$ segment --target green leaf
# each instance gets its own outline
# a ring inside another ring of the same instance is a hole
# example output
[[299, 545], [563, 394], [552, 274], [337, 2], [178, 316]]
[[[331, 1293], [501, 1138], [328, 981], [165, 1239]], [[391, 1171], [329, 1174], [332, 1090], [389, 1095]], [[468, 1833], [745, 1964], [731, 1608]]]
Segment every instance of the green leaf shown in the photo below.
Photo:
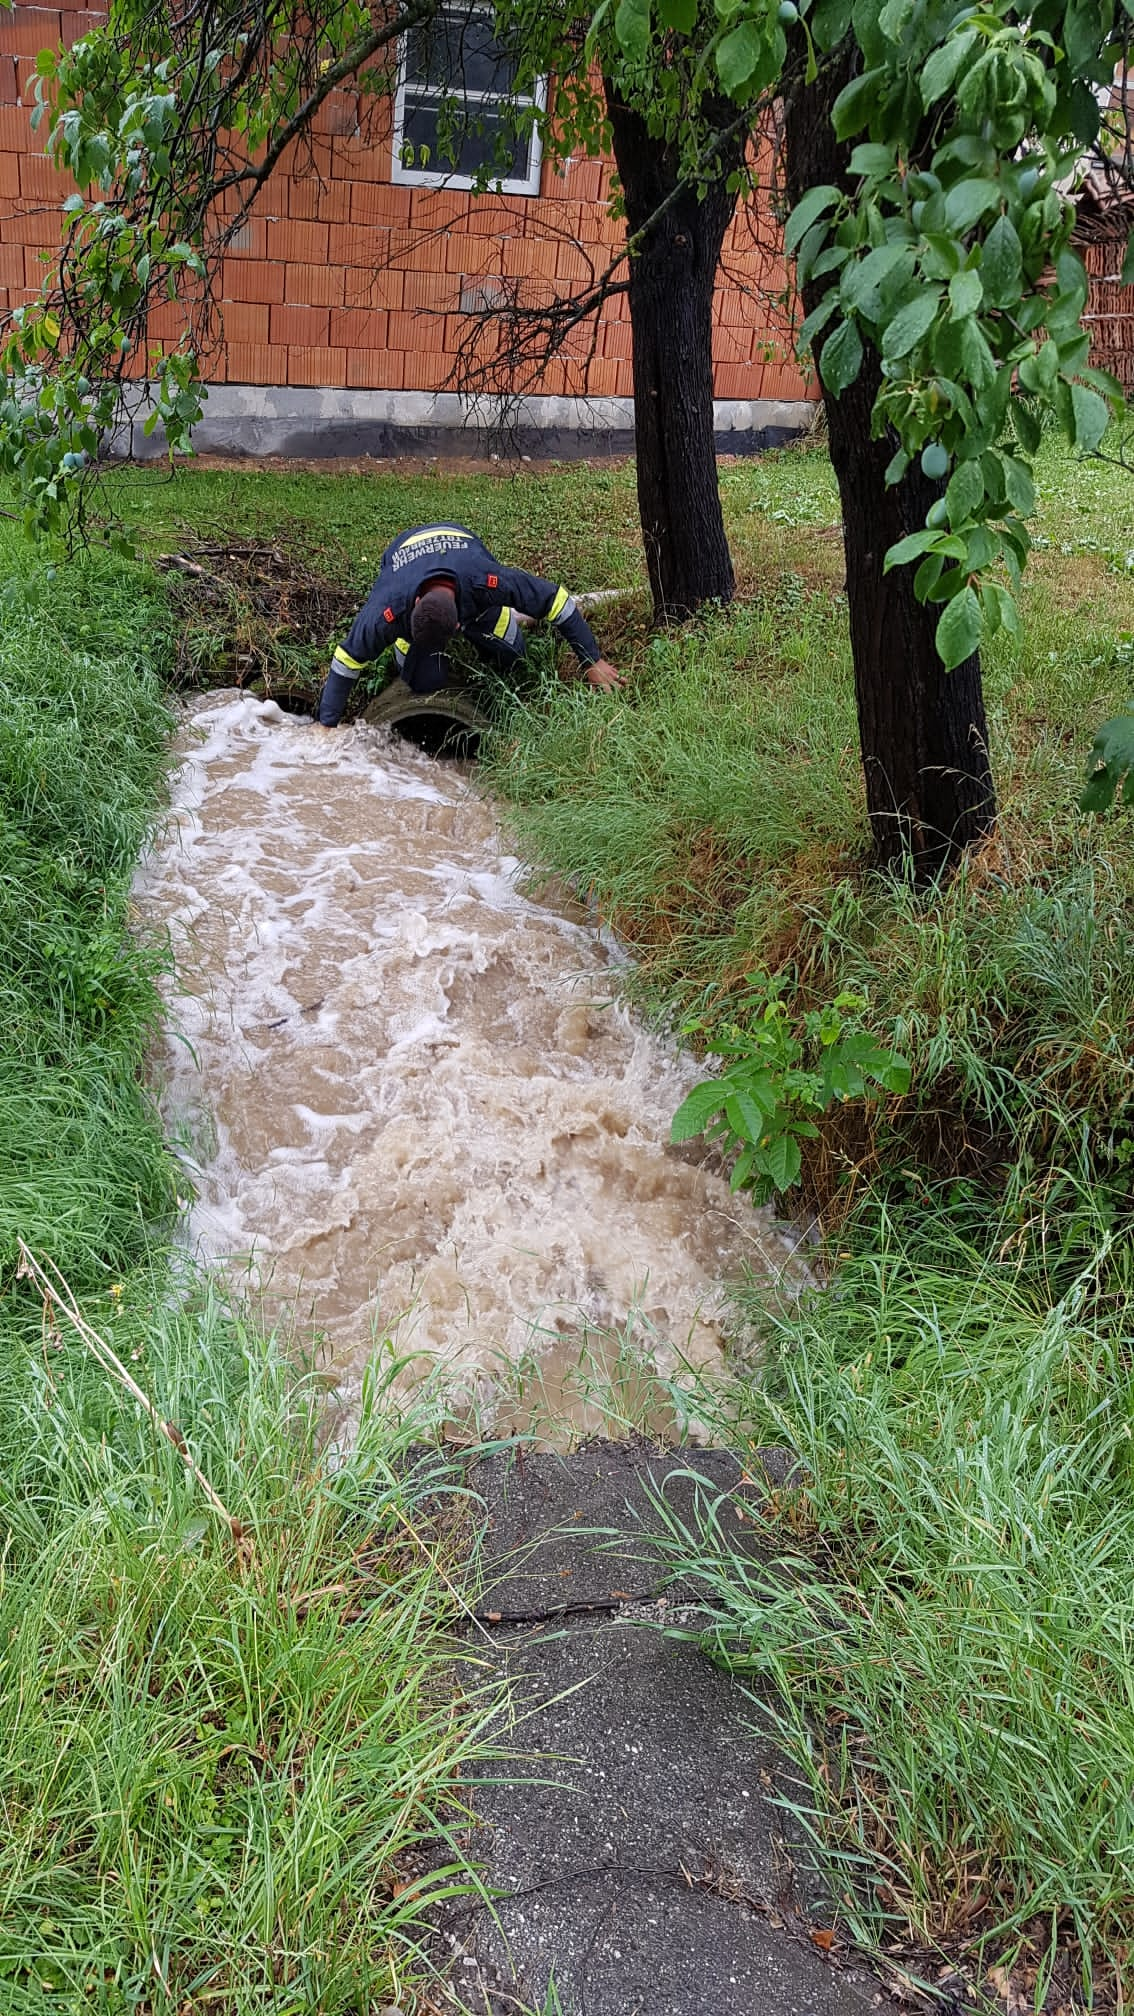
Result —
[[1068, 97], [1068, 114], [1072, 133], [1084, 148], [1092, 146], [1099, 132], [1100, 114], [1099, 104], [1089, 83], [1080, 76], [1073, 81]]
[[1003, 213], [994, 222], [984, 242], [980, 269], [985, 297], [992, 306], [1006, 307], [1019, 297], [1022, 279], [1022, 255], [1019, 237], [1009, 217]]
[[888, 549], [884, 558], [884, 572], [889, 572], [893, 567], [907, 564], [927, 551], [936, 549], [941, 535], [936, 529], [925, 528], [909, 534]]
[[734, 1090], [726, 1100], [725, 1114], [729, 1127], [736, 1138], [752, 1145], [758, 1145], [767, 1125], [768, 1116], [752, 1096], [746, 1091]]
[[799, 331], [796, 348], [801, 352], [809, 349], [815, 337], [825, 326], [839, 305], [837, 292], [833, 289], [805, 319]]
[[915, 0], [886, 0], [878, 14], [878, 25], [882, 33], [892, 42], [901, 43], [905, 37], [914, 11]]
[[829, 246], [812, 261], [810, 267], [810, 277], [815, 280], [829, 272], [837, 270], [847, 263], [851, 256], [850, 248], [836, 244]]
[[840, 192], [833, 185], [818, 185], [809, 189], [792, 211], [787, 223], [784, 234], [785, 248], [789, 254], [794, 251], [811, 225], [838, 201]]
[[935, 288], [925, 290], [901, 308], [881, 332], [881, 348], [885, 358], [900, 358], [908, 354], [926, 333], [936, 317], [940, 302], [940, 290]]
[[1067, 247], [1056, 258], [1056, 272], [1060, 291], [1059, 300], [1074, 304], [1074, 311], [1077, 316], [1086, 304], [1089, 290], [1089, 281], [1083, 261], [1077, 253]]
[[881, 177], [893, 173], [896, 165], [894, 148], [880, 143], [865, 142], [856, 145], [852, 152], [847, 170], [851, 175], [867, 177]]
[[977, 39], [976, 31], [970, 29], [949, 37], [930, 53], [922, 67], [920, 84], [922, 103], [927, 110], [949, 90]]
[[1134, 704], [1122, 715], [1108, 720], [1096, 733], [1087, 768], [1087, 784], [1079, 799], [1080, 809], [1101, 814], [1112, 805], [1124, 777], [1123, 802], [1134, 803]]
[[945, 216], [949, 228], [959, 234], [971, 229], [988, 211], [998, 208], [1001, 198], [1001, 189], [998, 183], [982, 177], [967, 177], [957, 183], [948, 191], [945, 201]]
[[1020, 619], [1014, 598], [1007, 589], [995, 582], [986, 582], [984, 589], [985, 598], [995, 609], [999, 626], [1014, 638], [1020, 635]]
[[825, 50], [833, 48], [843, 38], [850, 28], [852, 13], [852, 0], [819, 0], [810, 17], [815, 40], [819, 47]]
[[895, 1053], [881, 1051], [877, 1063], [869, 1063], [865, 1068], [886, 1091], [902, 1096], [908, 1093], [912, 1078], [912, 1070], [908, 1060]]
[[1009, 454], [1001, 451], [1000, 460], [1006, 496], [1011, 507], [1023, 517], [1031, 516], [1036, 504], [1034, 480], [1028, 468]]
[[1011, 417], [1013, 426], [1021, 446], [1029, 454], [1035, 454], [1041, 445], [1042, 437], [1042, 428], [1039, 420], [1022, 401], [1014, 397], [1011, 407]]
[[823, 344], [819, 361], [824, 386], [837, 398], [857, 377], [863, 360], [863, 347], [857, 328], [853, 322], [845, 320]]
[[1110, 412], [1106, 403], [1096, 392], [1074, 381], [1071, 385], [1071, 404], [1074, 445], [1085, 452], [1092, 452], [1102, 439], [1110, 420]]
[[786, 1191], [798, 1180], [802, 1165], [802, 1158], [798, 1142], [793, 1133], [784, 1132], [773, 1139], [757, 1158], [758, 1164], [779, 1192]]
[[950, 523], [955, 525], [973, 517], [983, 502], [985, 493], [985, 485], [979, 462], [974, 459], [958, 463], [947, 487], [945, 499]]
[[1088, 333], [1077, 325], [1071, 335], [1061, 335], [1055, 346], [1057, 352], [1060, 371], [1069, 377], [1079, 376], [1086, 366], [1090, 351], [1090, 339]]
[[848, 1066], [839, 1054], [829, 1054], [825, 1060], [821, 1093], [821, 1101], [824, 1109], [835, 1101], [843, 1101], [855, 1096], [864, 1089], [862, 1076], [855, 1065]]
[[813, 264], [821, 254], [827, 242], [831, 226], [830, 220], [820, 218], [815, 222], [805, 234], [795, 254], [797, 283], [801, 288], [812, 275]]
[[726, 1089], [719, 1080], [704, 1081], [694, 1087], [673, 1116], [670, 1135], [671, 1143], [680, 1143], [702, 1133], [715, 1114], [723, 1108], [727, 1094]]
[[982, 392], [994, 385], [996, 378], [996, 366], [991, 349], [976, 319], [971, 317], [960, 325], [960, 350], [963, 369], [975, 391]]
[[766, 39], [753, 19], [745, 19], [722, 39], [716, 53], [717, 70], [724, 88], [730, 95], [738, 96], [763, 61], [767, 46]]
[[1082, 366], [1078, 374], [1082, 380], [1100, 392], [1110, 402], [1118, 403], [1124, 400], [1125, 394], [1122, 382], [1115, 374], [1095, 366]]
[[951, 670], [968, 658], [976, 649], [981, 636], [982, 622], [980, 604], [972, 587], [967, 585], [946, 604], [936, 628], [936, 647], [946, 670]]
[[875, 319], [880, 310], [879, 289], [882, 282], [902, 261], [912, 259], [910, 248], [904, 244], [891, 242], [867, 252], [865, 257], [847, 266], [841, 282], [841, 297], [846, 308]]
[[888, 72], [880, 66], [866, 70], [845, 87], [836, 100], [831, 115], [836, 135], [840, 139], [847, 139], [860, 130], [882, 99], [888, 79]]
[[1098, 54], [1106, 39], [1102, 31], [1103, 24], [1098, 0], [1067, 0], [1062, 33], [1062, 44], [1071, 75], [1076, 76], [1085, 71]]
[[1059, 349], [1055, 342], [1049, 340], [1041, 343], [1035, 351], [1021, 360], [1018, 372], [1020, 383], [1026, 390], [1036, 393], [1049, 393], [1059, 370]]
[[[947, 279], [961, 269], [965, 261], [965, 248], [954, 239], [938, 230], [929, 228], [923, 220], [923, 233], [926, 249], [922, 256], [927, 277]], [[943, 197], [931, 199], [938, 204], [943, 215], [944, 201]]]
[[646, 54], [650, 39], [651, 11], [651, 0], [620, 0], [614, 18], [615, 33], [621, 47], [633, 58], [641, 60]]
[[980, 271], [975, 268], [965, 268], [953, 275], [949, 282], [949, 294], [951, 309], [951, 320], [956, 321], [974, 313], [979, 309], [983, 296], [983, 286]]
[[698, 9], [698, 0], [659, 0], [658, 10], [659, 20], [664, 27], [683, 34], [690, 34], [695, 26]]
[[913, 584], [915, 597], [921, 603], [935, 597], [944, 567], [944, 558], [940, 551], [931, 549], [916, 570]]
[[896, 1053], [882, 1046], [866, 1031], [855, 1031], [844, 1037], [838, 1047], [834, 1061], [843, 1066], [848, 1084], [856, 1094], [864, 1088], [863, 1080], [868, 1077], [887, 1090], [903, 1094], [908, 1091], [911, 1079], [911, 1069], [908, 1061]]

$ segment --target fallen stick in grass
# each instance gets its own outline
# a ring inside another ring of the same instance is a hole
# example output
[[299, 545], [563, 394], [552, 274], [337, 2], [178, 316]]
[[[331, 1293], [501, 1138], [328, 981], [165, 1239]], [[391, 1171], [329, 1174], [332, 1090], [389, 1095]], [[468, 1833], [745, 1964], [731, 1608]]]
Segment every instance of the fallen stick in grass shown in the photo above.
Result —
[[138, 1383], [107, 1342], [84, 1318], [66, 1281], [53, 1262], [46, 1261], [54, 1280], [18, 1236], [20, 1257], [17, 1278], [32, 1278], [48, 1302], [66, 1318], [102, 1369], [116, 1379], [144, 1409], [155, 1426], [169, 1441], [199, 1485], [210, 1505], [227, 1524], [233, 1537], [244, 1550], [248, 1550], [250, 1535], [242, 1522], [230, 1513], [189, 1452], [184, 1437], [175, 1424], [163, 1419]]

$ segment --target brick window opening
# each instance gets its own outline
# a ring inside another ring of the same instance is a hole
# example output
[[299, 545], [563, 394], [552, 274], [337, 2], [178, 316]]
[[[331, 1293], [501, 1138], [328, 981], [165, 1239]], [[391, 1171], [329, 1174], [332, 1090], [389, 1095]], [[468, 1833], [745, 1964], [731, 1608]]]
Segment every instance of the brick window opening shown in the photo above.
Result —
[[392, 179], [399, 183], [433, 187], [471, 188], [483, 181], [505, 193], [538, 195], [541, 159], [541, 143], [532, 114], [546, 104], [546, 80], [538, 79], [529, 93], [515, 92], [516, 58], [494, 34], [493, 9], [454, 1], [401, 39], [393, 124]]

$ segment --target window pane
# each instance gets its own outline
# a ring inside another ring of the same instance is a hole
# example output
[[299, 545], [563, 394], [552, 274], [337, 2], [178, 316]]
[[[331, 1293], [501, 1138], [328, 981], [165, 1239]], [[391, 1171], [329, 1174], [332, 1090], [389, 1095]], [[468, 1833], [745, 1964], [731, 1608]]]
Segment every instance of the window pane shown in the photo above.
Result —
[[457, 94], [465, 90], [501, 96], [510, 90], [516, 73], [516, 61], [494, 37], [491, 17], [479, 12], [446, 12], [410, 31], [406, 39], [405, 73], [409, 84], [422, 83]]
[[456, 99], [443, 102], [416, 100], [407, 88], [403, 120], [403, 159], [408, 167], [425, 172], [473, 176], [485, 166], [493, 179], [526, 181], [530, 174], [531, 139], [515, 135], [508, 119], [492, 106], [466, 106]]

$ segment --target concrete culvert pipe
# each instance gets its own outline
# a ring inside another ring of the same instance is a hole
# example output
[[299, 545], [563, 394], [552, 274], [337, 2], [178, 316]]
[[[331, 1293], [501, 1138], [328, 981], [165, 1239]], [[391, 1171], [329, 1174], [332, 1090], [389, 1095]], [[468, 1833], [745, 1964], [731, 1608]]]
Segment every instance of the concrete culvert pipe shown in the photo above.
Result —
[[467, 687], [455, 682], [429, 695], [415, 695], [402, 679], [396, 679], [366, 707], [361, 718], [369, 725], [389, 728], [428, 753], [438, 757], [474, 759], [489, 723]]

